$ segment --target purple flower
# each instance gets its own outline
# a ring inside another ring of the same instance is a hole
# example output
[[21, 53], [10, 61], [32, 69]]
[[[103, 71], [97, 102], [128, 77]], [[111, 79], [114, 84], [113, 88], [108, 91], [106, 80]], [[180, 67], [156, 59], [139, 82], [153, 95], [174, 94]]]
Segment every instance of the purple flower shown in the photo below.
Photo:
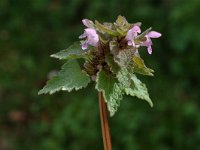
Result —
[[91, 22], [91, 21], [87, 19], [83, 19], [82, 21], [85, 26], [87, 27], [89, 27], [85, 29], [83, 34], [79, 36], [80, 39], [84, 38], [88, 38], [83, 42], [82, 47], [82, 49], [85, 50], [87, 49], [89, 45], [91, 45], [95, 47], [96, 47], [98, 46], [99, 38], [97, 33], [95, 29], [91, 28], [89, 28]]
[[130, 31], [129, 29], [125, 38], [127, 40], [127, 44], [130, 46], [136, 47], [137, 46], [134, 41], [135, 37], [139, 34], [137, 33], [141, 33], [141, 30], [139, 26], [135, 25], [135, 27], [134, 25], [132, 29], [131, 27]]
[[151, 48], [152, 44], [151, 38], [157, 38], [161, 37], [161, 33], [154, 31], [150, 31], [146, 36], [145, 34], [146, 40], [146, 41], [142, 43], [141, 42], [141, 46], [146, 46], [149, 54], [152, 54], [152, 46]]

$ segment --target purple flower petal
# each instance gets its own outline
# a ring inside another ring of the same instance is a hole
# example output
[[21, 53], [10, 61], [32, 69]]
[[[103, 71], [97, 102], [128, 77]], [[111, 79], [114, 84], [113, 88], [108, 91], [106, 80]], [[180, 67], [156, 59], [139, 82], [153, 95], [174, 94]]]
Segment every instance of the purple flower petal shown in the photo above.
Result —
[[132, 40], [131, 42], [133, 47], [135, 47], [136, 46], [134, 41]]
[[96, 34], [97, 34], [95, 29], [90, 28], [86, 28], [85, 31], [86, 35], [89, 36], [96, 36]]
[[129, 30], [128, 30], [127, 34], [125, 38], [127, 40], [132, 40], [136, 37], [138, 33], [141, 33], [141, 30], [139, 26], [134, 26], [134, 27]]
[[146, 41], [140, 43], [140, 46], [146, 46], [147, 48], [148, 53], [151, 54], [152, 54], [152, 47], [151, 47], [153, 43], [152, 44], [151, 38], [159, 38], [161, 35], [161, 33], [154, 31], [150, 31], [149, 33], [145, 35], [146, 39]]
[[153, 47], [149, 46], [147, 48], [149, 54], [152, 54], [152, 48]]
[[125, 38], [126, 40], [130, 40], [133, 39], [132, 32], [130, 29], [127, 33], [126, 37]]
[[152, 42], [150, 38], [146, 35], [145, 38], [146, 36], [146, 41], [141, 43], [141, 46], [145, 46], [148, 47], [152, 45]]
[[129, 30], [128, 30], [127, 34], [125, 38], [128, 42], [126, 43], [130, 46], [131, 46], [135, 47], [136, 46], [134, 42], [135, 37], [139, 34], [137, 33], [141, 33], [141, 30], [139, 26], [136, 25], [133, 27]]
[[88, 45], [93, 45], [91, 46], [97, 47], [98, 46], [99, 38], [97, 33], [95, 29], [91, 28], [87, 28], [83, 31], [85, 32], [78, 38], [86, 38], [84, 37], [88, 38], [86, 40], [82, 45], [82, 49], [84, 50], [88, 48]]
[[149, 36], [147, 37], [153, 38], [157, 38], [161, 37], [161, 33], [154, 31], [150, 31], [147, 35]]
[[133, 46], [132, 45], [133, 42], [129, 40], [127, 43], [129, 46]]
[[82, 49], [85, 50], [88, 48], [88, 42], [86, 40], [82, 45]]
[[140, 45], [142, 46], [146, 46], [147, 48], [148, 53], [151, 54], [152, 54], [152, 49], [151, 45], [152, 47], [152, 42], [149, 36], [148, 35], [144, 36], [146, 37], [146, 41], [141, 43]]
[[139, 26], [136, 25], [132, 28], [133, 32], [140, 33], [141, 33], [141, 30]]
[[97, 34], [95, 29], [87, 28], [86, 30], [85, 28], [85, 32], [87, 35], [87, 40], [90, 45], [97, 47], [98, 46], [99, 38]]

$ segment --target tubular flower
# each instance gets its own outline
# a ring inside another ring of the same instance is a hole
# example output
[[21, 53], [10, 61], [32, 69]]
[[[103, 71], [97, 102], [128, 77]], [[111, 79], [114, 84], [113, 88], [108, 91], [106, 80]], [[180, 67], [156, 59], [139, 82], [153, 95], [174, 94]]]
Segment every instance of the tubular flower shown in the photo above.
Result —
[[141, 42], [141, 46], [146, 46], [147, 48], [148, 53], [151, 54], [152, 54], [152, 47], [151, 47], [153, 43], [152, 44], [151, 38], [157, 38], [161, 37], [161, 33], [154, 31], [150, 31], [146, 36], [145, 34], [146, 40], [146, 41], [142, 43]]
[[91, 45], [95, 47], [96, 47], [98, 46], [99, 38], [97, 33], [95, 29], [91, 28], [89, 28], [89, 25], [90, 21], [87, 19], [83, 19], [82, 21], [85, 26], [88, 27], [88, 28], [85, 29], [83, 34], [78, 37], [81, 39], [86, 38], [86, 39], [82, 44], [82, 49], [85, 50], [87, 49], [89, 45]]
[[132, 29], [131, 27], [130, 31], [129, 29], [125, 38], [127, 40], [127, 44], [130, 46], [137, 47], [137, 46], [134, 41], [135, 37], [139, 34], [137, 33], [141, 33], [141, 30], [139, 26], [135, 25], [135, 27], [134, 25]]

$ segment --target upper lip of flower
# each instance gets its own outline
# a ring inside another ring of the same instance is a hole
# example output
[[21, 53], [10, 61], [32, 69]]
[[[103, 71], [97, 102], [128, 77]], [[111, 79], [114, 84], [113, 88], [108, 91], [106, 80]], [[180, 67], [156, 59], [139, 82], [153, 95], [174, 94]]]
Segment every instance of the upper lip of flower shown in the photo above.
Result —
[[134, 27], [129, 30], [128, 30], [127, 34], [125, 38], [128, 40], [132, 40], [139, 34], [137, 33], [141, 33], [141, 30], [139, 26], [135, 25]]
[[147, 35], [148, 37], [153, 38], [158, 38], [162, 36], [161, 33], [154, 31], [150, 31]]
[[134, 41], [135, 37], [139, 34], [137, 33], [141, 33], [141, 30], [139, 26], [136, 25], [134, 26], [129, 30], [128, 30], [127, 34], [125, 38], [128, 42], [129, 47], [130, 46], [134, 46], [135, 47], [136, 46]]

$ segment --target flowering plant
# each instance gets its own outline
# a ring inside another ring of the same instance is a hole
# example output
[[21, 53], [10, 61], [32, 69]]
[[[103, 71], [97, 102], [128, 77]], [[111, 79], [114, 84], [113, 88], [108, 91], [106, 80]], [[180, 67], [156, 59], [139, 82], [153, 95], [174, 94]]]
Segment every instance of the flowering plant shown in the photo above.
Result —
[[[104, 23], [102, 24], [97, 21], [93, 22], [87, 19], [83, 19], [82, 21], [86, 28], [80, 37], [81, 41], [75, 43], [67, 49], [50, 56], [52, 57], [67, 60], [65, 64], [62, 67], [61, 71], [54, 77], [48, 81], [44, 88], [39, 91], [39, 94], [47, 93], [54, 94], [56, 91], [65, 90], [69, 92], [74, 89], [78, 90], [87, 86], [91, 81], [95, 81], [96, 83], [95, 89], [102, 93], [111, 117], [115, 114], [119, 106], [124, 94], [135, 96], [148, 102], [152, 107], [153, 104], [150, 98], [145, 84], [140, 81], [136, 76], [136, 73], [151, 76], [153, 76], [153, 70], [146, 67], [143, 60], [140, 56], [140, 47], [147, 47], [148, 54], [152, 54], [152, 42], [151, 38], [158, 38], [162, 35], [155, 31], [151, 31], [151, 27], [142, 33], [140, 27], [142, 23], [128, 23], [124, 16], [118, 16], [116, 22], [112, 23]], [[80, 67], [79, 62], [75, 59], [84, 59], [84, 65]]]

